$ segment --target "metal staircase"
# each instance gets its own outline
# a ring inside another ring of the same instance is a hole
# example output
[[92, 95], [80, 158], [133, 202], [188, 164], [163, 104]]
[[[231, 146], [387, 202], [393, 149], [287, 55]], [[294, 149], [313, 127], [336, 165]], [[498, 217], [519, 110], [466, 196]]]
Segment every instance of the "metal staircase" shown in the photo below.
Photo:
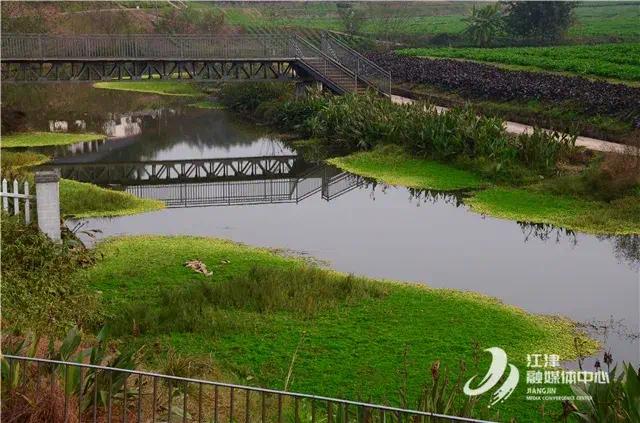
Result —
[[321, 39], [320, 47], [315, 45], [306, 39], [294, 34], [291, 39], [294, 54], [300, 65], [317, 79], [321, 81], [334, 91], [338, 93], [354, 92], [363, 93], [370, 88], [384, 95], [391, 95], [391, 74], [326, 32]]

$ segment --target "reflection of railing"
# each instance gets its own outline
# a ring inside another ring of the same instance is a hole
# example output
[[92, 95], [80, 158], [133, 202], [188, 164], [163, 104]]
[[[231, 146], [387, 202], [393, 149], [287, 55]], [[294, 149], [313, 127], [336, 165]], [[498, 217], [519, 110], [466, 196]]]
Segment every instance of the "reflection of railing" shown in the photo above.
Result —
[[126, 187], [126, 191], [139, 197], [160, 200], [164, 202], [167, 207], [185, 207], [290, 203], [297, 203], [322, 191], [322, 198], [329, 201], [363, 184], [362, 179], [346, 173], [338, 173], [331, 167], [317, 166], [298, 178], [285, 177], [260, 180], [229, 181], [194, 183], [172, 184], [136, 185]]
[[285, 156], [276, 156], [206, 159], [136, 162], [95, 163], [85, 164], [57, 164], [46, 167], [54, 167], [59, 169], [63, 178], [104, 185], [110, 184], [131, 185], [192, 182], [201, 181], [263, 179], [284, 175], [293, 176], [298, 169], [302, 165], [297, 156], [289, 155]]
[[483, 422], [478, 420], [319, 396], [264, 388], [203, 380], [88, 364], [8, 355], [3, 355], [3, 368], [14, 379], [8, 388], [15, 389], [28, 401], [28, 395], [38, 389], [48, 392], [62, 393], [60, 399], [59, 419], [66, 421], [114, 422], [118, 421], [155, 422], [192, 421], [223, 422], [280, 422], [285, 421], [302, 422], [352, 422], [389, 423], [416, 421], [449, 422]]
[[322, 198], [329, 201], [338, 197], [358, 186], [363, 184], [362, 178], [352, 174], [344, 172], [334, 176], [327, 178], [327, 182], [322, 185]]

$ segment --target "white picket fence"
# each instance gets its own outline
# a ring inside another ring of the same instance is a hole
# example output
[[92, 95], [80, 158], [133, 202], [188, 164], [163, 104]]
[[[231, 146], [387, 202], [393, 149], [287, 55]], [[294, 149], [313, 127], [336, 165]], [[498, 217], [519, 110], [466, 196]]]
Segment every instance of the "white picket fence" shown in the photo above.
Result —
[[[24, 213], [24, 219], [27, 224], [31, 222], [31, 201], [34, 197], [29, 192], [29, 184], [25, 181], [23, 184], [23, 192], [20, 194], [20, 184], [18, 180], [13, 179], [12, 191], [9, 191], [9, 185], [7, 179], [2, 179], [2, 189], [0, 193], [0, 197], [2, 198], [2, 207], [5, 212], [15, 215], [19, 215], [21, 211], [20, 202], [24, 203], [22, 209]], [[11, 208], [9, 207], [10, 199], [12, 199], [13, 204]]]

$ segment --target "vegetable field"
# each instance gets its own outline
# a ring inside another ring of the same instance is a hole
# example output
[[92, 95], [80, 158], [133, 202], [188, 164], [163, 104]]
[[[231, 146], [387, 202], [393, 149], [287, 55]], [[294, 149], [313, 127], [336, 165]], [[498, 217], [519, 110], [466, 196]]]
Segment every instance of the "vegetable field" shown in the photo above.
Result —
[[619, 43], [615, 44], [581, 45], [542, 47], [494, 48], [491, 49], [471, 48], [421, 48], [400, 50], [399, 54], [410, 56], [457, 58], [510, 65], [517, 65], [538, 70], [563, 71], [588, 76], [594, 76], [634, 81], [640, 81], [640, 43]]
[[553, 102], [572, 101], [586, 113], [614, 116], [636, 123], [640, 115], [640, 88], [621, 84], [615, 84], [602, 81], [592, 81], [585, 78], [524, 71], [512, 71], [481, 63], [457, 60], [439, 59], [430, 59], [402, 56], [392, 53], [369, 54], [370, 58], [389, 71], [397, 82], [405, 82], [430, 85], [444, 89], [454, 91], [467, 97], [503, 101], [514, 101], [543, 100]]

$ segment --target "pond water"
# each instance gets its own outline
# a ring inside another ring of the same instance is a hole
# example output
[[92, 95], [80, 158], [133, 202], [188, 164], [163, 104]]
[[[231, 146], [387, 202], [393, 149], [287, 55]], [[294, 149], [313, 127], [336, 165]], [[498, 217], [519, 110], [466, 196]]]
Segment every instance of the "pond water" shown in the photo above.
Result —
[[63, 87], [49, 88], [39, 88], [39, 101], [15, 102], [32, 129], [48, 130], [54, 122], [66, 122], [66, 127], [85, 127], [115, 136], [112, 140], [46, 150], [55, 156], [54, 165], [60, 168], [63, 176], [123, 189], [140, 196], [164, 200], [168, 209], [136, 216], [85, 220], [84, 229], [101, 229], [101, 237], [125, 234], [185, 234], [221, 237], [252, 245], [288, 249], [317, 259], [340, 271], [483, 293], [535, 313], [564, 315], [582, 323], [610, 349], [617, 361], [639, 362], [640, 236], [596, 237], [546, 225], [535, 225], [491, 218], [469, 212], [458, 194], [423, 192], [376, 184], [302, 157], [294, 148], [268, 135], [265, 130], [242, 124], [224, 111], [194, 109], [178, 104], [166, 105], [156, 96], [108, 92], [77, 86], [67, 99], [68, 108], [45, 106], [47, 96], [58, 98]]

